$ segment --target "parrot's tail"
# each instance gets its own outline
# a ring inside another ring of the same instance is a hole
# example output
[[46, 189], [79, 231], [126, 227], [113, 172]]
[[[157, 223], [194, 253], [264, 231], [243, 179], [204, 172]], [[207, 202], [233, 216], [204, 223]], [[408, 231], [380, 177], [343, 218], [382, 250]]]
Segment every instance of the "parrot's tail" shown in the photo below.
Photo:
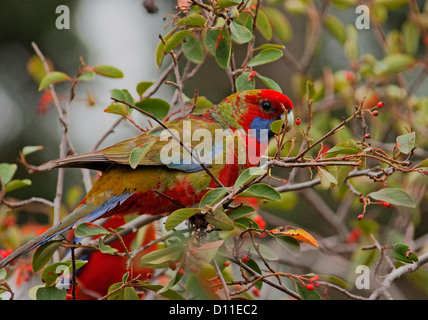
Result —
[[74, 226], [82, 223], [91, 222], [100, 218], [105, 214], [114, 210], [118, 206], [119, 206], [126, 200], [134, 194], [134, 192], [126, 192], [121, 195], [113, 197], [100, 206], [88, 205], [83, 202], [71, 213], [57, 224], [46, 231], [42, 234], [27, 243], [0, 261], [0, 268], [2, 268], [22, 255], [34, 249], [68, 230]]

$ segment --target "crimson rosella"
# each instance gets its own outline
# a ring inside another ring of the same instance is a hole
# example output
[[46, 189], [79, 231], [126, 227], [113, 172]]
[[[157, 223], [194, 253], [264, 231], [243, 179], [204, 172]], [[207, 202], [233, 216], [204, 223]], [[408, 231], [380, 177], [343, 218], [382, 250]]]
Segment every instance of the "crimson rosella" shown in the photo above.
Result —
[[[61, 167], [77, 167], [104, 171], [77, 208], [61, 221], [41, 235], [30, 241], [0, 262], [0, 268], [21, 255], [37, 247], [80, 223], [93, 221], [101, 217], [130, 214], [166, 215], [181, 207], [190, 207], [199, 202], [209, 189], [217, 186], [219, 181], [225, 186], [232, 186], [240, 173], [247, 168], [257, 166], [268, 145], [268, 140], [272, 136], [271, 123], [282, 118], [289, 126], [293, 121], [293, 104], [287, 96], [276, 91], [267, 89], [242, 91], [225, 98], [221, 103], [200, 113], [194, 113], [166, 122], [165, 127], [158, 126], [149, 131], [109, 147], [93, 152], [52, 161], [40, 166], [40, 171]], [[130, 164], [130, 155], [136, 148], [140, 148], [140, 156], [137, 165]], [[230, 142], [224, 131], [245, 142], [243, 144]]]

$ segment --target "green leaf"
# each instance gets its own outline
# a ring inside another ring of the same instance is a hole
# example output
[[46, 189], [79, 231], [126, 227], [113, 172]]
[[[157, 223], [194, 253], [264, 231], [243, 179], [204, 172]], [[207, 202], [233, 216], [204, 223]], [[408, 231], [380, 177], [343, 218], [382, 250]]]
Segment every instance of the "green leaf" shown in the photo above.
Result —
[[177, 32], [173, 35], [167, 40], [165, 41], [164, 52], [168, 53], [183, 42], [184, 38], [190, 35], [191, 34], [191, 30], [182, 30]]
[[[66, 261], [64, 262], [60, 262], [49, 265], [44, 268], [41, 274], [41, 279], [45, 284], [47, 286], [51, 286], [56, 284], [59, 279], [57, 278], [63, 274], [67, 275], [66, 276], [71, 274], [72, 268], [72, 262], [70, 261]], [[87, 261], [80, 260], [76, 260], [75, 262], [76, 270], [77, 270], [87, 263]]]
[[233, 222], [225, 213], [222, 208], [219, 208], [216, 210], [211, 214], [209, 213], [205, 214], [205, 217], [206, 221], [217, 228], [218, 228], [225, 231], [229, 231], [234, 230], [235, 227]]
[[0, 280], [4, 280], [7, 274], [6, 270], [4, 269], [6, 268], [1, 268], [0, 271]]
[[407, 21], [404, 21], [402, 26], [403, 42], [403, 46], [406, 53], [413, 56], [417, 53], [419, 45], [420, 37], [420, 31], [419, 27], [417, 23], [410, 20], [405, 20]]
[[269, 199], [275, 201], [281, 200], [281, 197], [278, 191], [277, 191], [272, 187], [266, 184], [262, 183], [258, 183], [251, 186], [243, 192], [239, 194], [239, 196], [244, 197], [249, 197], [261, 199]]
[[277, 236], [273, 234], [269, 233], [270, 234], [274, 236], [274, 237], [282, 247], [291, 252], [295, 254], [298, 254], [300, 251], [300, 244], [297, 240], [292, 237], [288, 236], [280, 236], [282, 235]]
[[222, 187], [220, 188], [216, 188], [209, 191], [204, 195], [200, 202], [199, 207], [205, 209], [206, 205], [208, 206], [212, 206], [220, 200], [227, 194], [230, 189], [231, 188], [226, 187]]
[[291, 25], [287, 17], [279, 10], [273, 7], [264, 7], [264, 12], [268, 17], [272, 27], [274, 33], [282, 42], [286, 42], [291, 40], [292, 36], [292, 30]]
[[[265, 245], [260, 243], [257, 243], [258, 249], [262, 257], [267, 260], [274, 261], [278, 260], [278, 257], [276, 253], [272, 249]], [[249, 248], [251, 253], [255, 255], [259, 255], [258, 254], [256, 250], [252, 244]]]
[[327, 275], [319, 275], [320, 280], [330, 282], [330, 283], [338, 285], [344, 288], [347, 288], [348, 286], [346, 282], [339, 278], [333, 276]]
[[325, 189], [328, 189], [337, 185], [338, 183], [337, 179], [328, 171], [319, 167], [318, 168], [318, 172], [322, 187]]
[[[249, 258], [247, 262], [244, 262], [244, 264], [256, 272], [260, 275], [262, 275], [263, 274], [261, 269], [258, 265], [256, 261], [251, 258]], [[255, 285], [256, 288], [260, 290], [262, 288], [263, 284], [263, 282], [262, 281], [258, 281]]]
[[345, 53], [348, 59], [351, 61], [357, 60], [359, 57], [360, 51], [358, 43], [358, 33], [356, 28], [352, 25], [347, 25], [346, 30], [346, 34], [347, 36], [346, 40], [344, 44]]
[[4, 163], [0, 163], [0, 183], [4, 186], [11, 181], [11, 180], [16, 172], [17, 168], [17, 165], [15, 164]]
[[252, 40], [252, 32], [244, 26], [237, 20], [233, 20], [230, 25], [231, 36], [234, 41], [240, 44], [246, 43]]
[[136, 288], [130, 287], [126, 287], [122, 290], [124, 290], [124, 300], [140, 300], [140, 299], [135, 289]]
[[225, 69], [229, 66], [231, 54], [231, 39], [227, 28], [225, 24], [220, 32], [216, 41], [215, 52], [215, 58], [217, 63], [221, 68]]
[[136, 88], [137, 94], [141, 97], [146, 91], [146, 90], [154, 84], [154, 82], [150, 81], [143, 81], [138, 83]]
[[28, 155], [37, 151], [43, 150], [44, 147], [42, 146], [27, 146], [23, 148], [21, 152], [24, 156]]
[[205, 44], [209, 52], [214, 56], [215, 56], [216, 46], [217, 48], [217, 40], [220, 34], [221, 30], [219, 29], [208, 29], [205, 36]]
[[400, 189], [396, 188], [384, 188], [380, 190], [370, 193], [367, 195], [376, 200], [380, 201], [384, 201], [394, 205], [402, 206], [407, 207], [414, 208], [416, 207], [416, 203], [411, 196], [404, 191]]
[[79, 81], [90, 81], [94, 79], [95, 79], [96, 75], [94, 71], [90, 70], [88, 71], [87, 71], [81, 74], [78, 78]]
[[113, 66], [107, 65], [97, 65], [91, 68], [97, 74], [104, 77], [113, 78], [123, 78], [124, 76], [123, 72], [117, 68]]
[[43, 268], [49, 261], [56, 250], [61, 246], [62, 240], [57, 240], [55, 241], [51, 241], [47, 242], [39, 247], [37, 249], [33, 257], [32, 263], [32, 267], [34, 272], [37, 272]]
[[173, 212], [168, 216], [166, 221], [165, 222], [165, 228], [168, 232], [174, 228], [184, 221], [188, 219], [198, 213], [201, 212], [201, 208], [182, 208]]
[[128, 104], [132, 105], [136, 104], [134, 102], [134, 100], [132, 96], [127, 89], [123, 89], [122, 91], [124, 95], [124, 102], [125, 100]]
[[254, 50], [255, 51], [267, 49], [283, 49], [287, 48], [283, 45], [267, 43], [263, 44], [252, 50]]
[[171, 38], [178, 28], [179, 27], [175, 27], [164, 36], [163, 35], [163, 39], [164, 40], [159, 42], [156, 48], [155, 52], [155, 56], [156, 64], [158, 68], [162, 65], [163, 60], [165, 56], [165, 52], [164, 50], [165, 46], [164, 41], [166, 41]]
[[215, 4], [215, 8], [226, 8], [238, 5], [241, 1], [225, 0], [218, 0]]
[[415, 58], [410, 55], [399, 53], [394, 53], [396, 54], [391, 54], [387, 56], [377, 64], [376, 69], [376, 73], [380, 75], [388, 75], [402, 72], [413, 66], [416, 62]]
[[200, 39], [194, 35], [190, 35], [183, 44], [182, 47], [184, 56], [190, 61], [196, 64], [199, 64], [204, 62], [204, 50], [203, 45]]
[[257, 74], [255, 75], [263, 81], [263, 82], [268, 88], [282, 93], [282, 90], [280, 86], [273, 80], [267, 77], [263, 76], [259, 75], [261, 74]]
[[157, 98], [148, 98], [143, 100], [136, 103], [135, 106], [140, 109], [154, 116], [156, 119], [161, 120], [166, 117], [169, 111], [170, 107], [169, 103], [164, 100]]
[[398, 136], [396, 139], [396, 143], [398, 148], [402, 153], [407, 154], [411, 152], [415, 145], [416, 136], [415, 132], [411, 132], [406, 134]]
[[198, 14], [194, 13], [196, 14], [191, 14], [179, 20], [176, 24], [179, 25], [184, 25], [190, 27], [200, 27], [204, 26], [207, 20], [206, 19], [206, 18], [199, 14]]
[[310, 290], [306, 288], [306, 287], [299, 284], [296, 285], [296, 286], [299, 294], [303, 301], [304, 300], [321, 300], [321, 296], [318, 294], [316, 290]]
[[271, 125], [271, 129], [274, 134], [279, 135], [281, 132], [284, 124], [284, 120], [280, 119], [281, 120], [275, 120]]
[[[375, 0], [372, 2], [376, 5], [381, 5], [388, 9], [395, 10], [403, 7], [409, 4], [407, 0]], [[342, 1], [344, 0], [340, 0]]]
[[393, 257], [398, 260], [407, 263], [413, 263], [418, 261], [418, 257], [411, 251], [410, 252], [409, 246], [399, 243], [394, 245], [390, 248], [390, 252], [392, 256]]
[[339, 43], [344, 44], [345, 44], [347, 37], [346, 29], [342, 22], [335, 16], [331, 14], [326, 14], [324, 17], [324, 25], [326, 29]]
[[268, 171], [267, 170], [259, 168], [246, 168], [240, 175], [235, 182], [234, 187], [235, 190], [246, 183], [253, 180], [261, 175], [266, 173]]
[[272, 27], [267, 16], [264, 12], [264, 11], [259, 9], [258, 12], [256, 22], [257, 29], [266, 40], [270, 41], [272, 37]]
[[117, 249], [103, 243], [104, 242], [100, 239], [98, 239], [98, 246], [99, 248], [101, 253], [111, 253], [119, 251]]
[[4, 192], [7, 193], [23, 187], [29, 186], [32, 184], [31, 180], [27, 179], [22, 179], [24, 180], [13, 180], [11, 181], [7, 184], [6, 185], [4, 189]]
[[418, 164], [415, 168], [417, 168], [428, 167], [428, 158], [426, 159], [425, 159]]
[[247, 205], [243, 205], [231, 210], [228, 214], [228, 217], [233, 220], [239, 219], [239, 218], [253, 215], [255, 213], [255, 209], [252, 207]]
[[104, 228], [93, 223], [81, 223], [75, 228], [74, 233], [76, 237], [80, 238], [97, 236], [110, 234], [111, 233]]
[[151, 148], [156, 142], [157, 141], [151, 141], [153, 142], [148, 142], [137, 147], [132, 150], [129, 157], [129, 162], [130, 166], [134, 169], [140, 164], [142, 159], [146, 156], [148, 152]]
[[103, 111], [107, 113], [117, 114], [122, 116], [126, 118], [130, 113], [130, 111], [128, 107], [122, 103], [117, 103], [115, 102], [111, 104]]
[[251, 60], [248, 64], [248, 66], [252, 67], [269, 63], [274, 61], [282, 57], [283, 55], [283, 51], [279, 49], [272, 48], [270, 49], [265, 49], [261, 51], [261, 52], [251, 59]]
[[250, 72], [243, 72], [237, 77], [235, 82], [237, 90], [238, 91], [242, 91], [251, 90], [255, 89], [255, 81], [254, 77], [250, 80], [249, 78]]
[[67, 291], [63, 289], [59, 289], [55, 287], [39, 287], [36, 293], [36, 296], [37, 300], [65, 300], [67, 293]]
[[39, 85], [39, 89], [37, 90], [41, 91], [54, 84], [65, 81], [70, 81], [71, 79], [68, 75], [62, 72], [55, 71], [47, 74], [41, 81]]
[[180, 243], [180, 245], [176, 245], [156, 250], [148, 253], [143, 256], [140, 261], [142, 265], [154, 268], [161, 268], [168, 267], [170, 263], [174, 263], [178, 261], [182, 257], [183, 253], [183, 247]]
[[[169, 289], [169, 290], [161, 292], [160, 295], [161, 295], [166, 298], [172, 300], [185, 300], [185, 298], [174, 290]], [[143, 284], [142, 287], [149, 290], [156, 292], [157, 292], [163, 288], [163, 286], [159, 285]]]

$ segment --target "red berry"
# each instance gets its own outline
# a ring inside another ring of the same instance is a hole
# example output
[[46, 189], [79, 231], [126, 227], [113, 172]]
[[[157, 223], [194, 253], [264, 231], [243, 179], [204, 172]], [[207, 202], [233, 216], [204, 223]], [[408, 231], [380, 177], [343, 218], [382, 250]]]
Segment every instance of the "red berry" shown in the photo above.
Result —
[[318, 288], [320, 285], [317, 281], [314, 285], [314, 286]]
[[147, 281], [148, 280], [152, 278], [152, 273], [147, 273], [146, 276]]
[[178, 271], [179, 274], [182, 275], [184, 274], [184, 269], [182, 268], [181, 267]]
[[249, 258], [247, 256], [243, 256], [242, 258], [242, 262], [244, 262], [245, 263], [249, 261]]
[[301, 121], [300, 117], [299, 119], [298, 117], [295, 121], [296, 125], [300, 125]]
[[252, 78], [258, 73], [256, 71], [252, 71], [249, 75], [248, 82], [250, 82], [254, 79]]
[[283, 183], [287, 183], [287, 180], [283, 179], [282, 181]]
[[223, 265], [226, 267], [227, 267], [231, 264], [227, 261], [225, 261]]
[[369, 139], [367, 138], [371, 138], [371, 137], [370, 133], [368, 133], [364, 135], [364, 138]]
[[382, 108], [384, 106], [384, 102], [383, 101], [379, 101], [381, 102], [378, 102], [377, 106], [378, 108]]
[[196, 267], [192, 267], [191, 266], [190, 271], [194, 273], [198, 272], [198, 269]]
[[388, 208], [392, 205], [388, 202], [383, 202], [383, 207], [384, 205], [387, 209]]
[[379, 112], [376, 110], [375, 109], [372, 113], [373, 116], [378, 116]]
[[314, 285], [310, 284], [307, 284], [306, 287], [306, 289], [310, 290], [314, 290]]
[[363, 215], [358, 215], [357, 219], [358, 217], [358, 220], [362, 220], [363, 219]]
[[315, 281], [319, 281], [320, 279], [318, 275], [316, 275], [313, 277]]
[[252, 293], [257, 297], [261, 296], [260, 295], [260, 290], [256, 288], [253, 288]]

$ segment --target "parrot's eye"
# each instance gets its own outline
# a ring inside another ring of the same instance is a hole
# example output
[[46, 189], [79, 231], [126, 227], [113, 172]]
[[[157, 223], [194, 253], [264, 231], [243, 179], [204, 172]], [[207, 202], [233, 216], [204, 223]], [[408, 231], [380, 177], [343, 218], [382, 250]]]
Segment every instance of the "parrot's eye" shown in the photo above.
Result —
[[272, 106], [270, 102], [265, 100], [260, 102], [262, 103], [261, 104], [262, 110], [266, 111], [270, 111], [272, 110]]

